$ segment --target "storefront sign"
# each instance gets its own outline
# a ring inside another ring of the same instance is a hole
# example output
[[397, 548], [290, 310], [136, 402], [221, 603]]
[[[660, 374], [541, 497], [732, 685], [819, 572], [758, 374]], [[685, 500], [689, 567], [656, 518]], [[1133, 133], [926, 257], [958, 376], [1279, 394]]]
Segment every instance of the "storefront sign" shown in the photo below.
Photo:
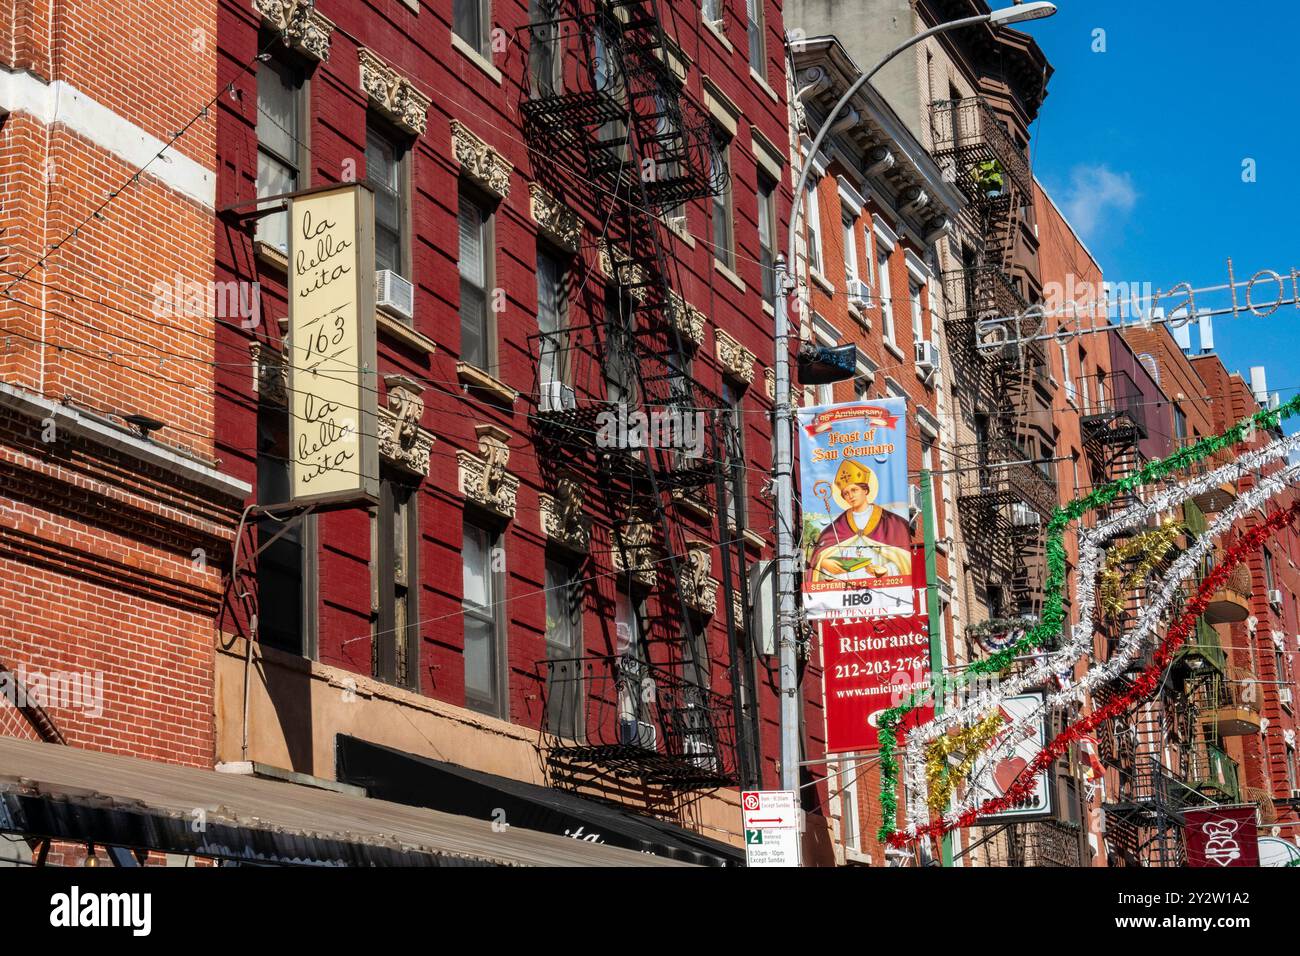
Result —
[[374, 300], [373, 195], [357, 183], [295, 197], [289, 201], [289, 360], [291, 485], [295, 502], [378, 498]]
[[1187, 866], [1220, 868], [1235, 867], [1258, 867], [1260, 862], [1256, 804], [1242, 806], [1184, 810], [1185, 839], [1187, 850]]
[[[917, 615], [900, 618], [825, 621], [820, 624], [823, 658], [827, 753], [848, 753], [872, 751], [878, 747], [878, 721], [880, 714], [910, 698], [913, 693], [930, 690], [930, 654], [927, 616]], [[909, 712], [899, 724], [904, 731], [931, 719], [934, 713], [933, 697], [927, 697], [924, 703]]]
[[[1003, 796], [1047, 744], [1047, 722], [1044, 693], [1036, 692], [1006, 698], [997, 705], [1003, 716], [1002, 727], [1013, 728], [1032, 718], [1032, 733], [1017, 740], [1009, 753], [1005, 752], [1009, 730], [1005, 730], [995, 737], [974, 765], [967, 784], [979, 794], [980, 801]], [[1053, 814], [1052, 785], [1052, 772], [1050, 768], [1039, 773], [1034, 782], [1034, 788], [1026, 798], [1009, 809], [981, 817], [981, 822], [1004, 821], [1010, 819], [1045, 819]]]
[[806, 567], [803, 589], [804, 609], [810, 619], [852, 619], [909, 616], [913, 613], [911, 532], [907, 475], [906, 399], [900, 397], [800, 409], [802, 538]]

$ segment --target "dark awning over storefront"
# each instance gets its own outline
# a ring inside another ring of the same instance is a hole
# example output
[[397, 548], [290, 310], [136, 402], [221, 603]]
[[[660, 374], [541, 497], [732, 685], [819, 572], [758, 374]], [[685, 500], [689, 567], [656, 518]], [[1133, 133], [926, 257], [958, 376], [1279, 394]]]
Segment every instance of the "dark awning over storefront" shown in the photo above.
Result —
[[0, 737], [0, 832], [103, 846], [202, 856], [243, 863], [330, 866], [672, 866], [672, 861], [534, 831], [520, 823], [505, 830], [493, 829], [490, 815], [458, 816], [432, 809], [229, 773], [175, 766], [119, 755], [80, 750], [73, 747]]
[[677, 826], [583, 796], [483, 772], [389, 748], [345, 735], [337, 736], [337, 780], [365, 788], [372, 797], [487, 820], [502, 819], [510, 825], [567, 837], [574, 840], [610, 845], [683, 862], [709, 866], [744, 866], [744, 851]]

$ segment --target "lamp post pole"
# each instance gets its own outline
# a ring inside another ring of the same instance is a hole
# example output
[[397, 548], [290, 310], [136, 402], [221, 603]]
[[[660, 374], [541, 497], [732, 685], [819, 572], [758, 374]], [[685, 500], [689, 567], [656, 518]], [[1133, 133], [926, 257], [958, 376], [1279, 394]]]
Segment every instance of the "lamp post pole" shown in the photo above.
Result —
[[784, 252], [779, 252], [775, 264], [775, 389], [773, 470], [776, 498], [776, 547], [778, 602], [777, 629], [781, 732], [781, 789], [798, 792], [800, 756], [795, 584], [792, 432], [794, 411], [791, 401], [789, 296], [795, 293], [796, 283], [792, 274], [794, 251], [802, 199], [814, 160], [837, 117], [871, 78], [903, 51], [935, 35], [955, 29], [986, 23], [1002, 24], [1050, 16], [1056, 9], [1050, 2], [1023, 3], [986, 14], [943, 23], [908, 38], [884, 56], [876, 65], [859, 77], [839, 99], [822, 122], [796, 180], [792, 209]]

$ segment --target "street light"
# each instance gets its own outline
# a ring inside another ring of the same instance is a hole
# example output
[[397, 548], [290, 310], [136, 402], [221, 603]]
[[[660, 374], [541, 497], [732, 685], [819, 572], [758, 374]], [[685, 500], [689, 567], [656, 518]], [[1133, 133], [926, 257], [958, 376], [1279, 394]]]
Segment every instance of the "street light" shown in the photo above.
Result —
[[782, 790], [798, 791], [799, 750], [795, 628], [792, 459], [792, 430], [793, 410], [790, 403], [789, 326], [787, 298], [796, 288], [787, 266], [792, 261], [802, 201], [812, 162], [836, 119], [852, 98], [877, 73], [904, 50], [936, 34], [979, 24], [1003, 25], [1048, 17], [1056, 12], [1056, 6], [1049, 2], [1020, 3], [985, 14], [943, 23], [906, 39], [855, 81], [824, 118], [796, 182], [785, 253], [779, 253], [776, 261], [775, 334], [775, 399], [773, 472], [776, 486], [777, 578], [779, 601], [777, 624], [782, 737], [781, 752]]

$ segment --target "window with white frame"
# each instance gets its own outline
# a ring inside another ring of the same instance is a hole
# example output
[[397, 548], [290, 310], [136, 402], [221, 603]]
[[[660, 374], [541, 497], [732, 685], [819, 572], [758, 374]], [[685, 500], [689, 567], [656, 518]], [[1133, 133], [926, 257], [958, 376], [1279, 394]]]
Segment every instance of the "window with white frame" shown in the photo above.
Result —
[[877, 269], [880, 305], [882, 320], [882, 331], [885, 341], [897, 346], [896, 338], [890, 275], [890, 251], [882, 246], [878, 246], [877, 261]]
[[840, 810], [842, 841], [846, 849], [860, 850], [860, 824], [856, 778], [858, 773], [856, 761], [850, 758], [843, 758], [840, 763], [840, 770], [838, 784], [840, 791]]
[[1070, 403], [1077, 404], [1078, 397], [1076, 386], [1073, 380], [1069, 349], [1068, 343], [1062, 342], [1059, 346], [1062, 362], [1062, 371], [1064, 382], [1064, 388], [1067, 399]]
[[[304, 78], [299, 70], [278, 59], [271, 58], [259, 66], [257, 74], [257, 122], [258, 164], [256, 186], [258, 196], [270, 196], [293, 192], [303, 187], [306, 171], [310, 164], [305, 143], [307, 110]], [[281, 212], [259, 219], [256, 228], [256, 239], [285, 253], [288, 247], [287, 213]]]
[[453, 30], [470, 48], [486, 56], [489, 51], [488, 42], [490, 38], [490, 0], [453, 0]]
[[[841, 334], [824, 317], [814, 314], [813, 319], [814, 334], [818, 344], [826, 347], [833, 348], [839, 345], [841, 340]], [[815, 399], [817, 404], [822, 405], [834, 404], [834, 382], [815, 385]]]
[[915, 281], [909, 281], [909, 296], [911, 312], [913, 339], [914, 343], [918, 343], [924, 340], [925, 336], [924, 329], [924, 317], [922, 291], [923, 285]]
[[749, 65], [756, 73], [765, 78], [766, 74], [763, 7], [764, 0], [746, 0], [747, 27], [749, 58]]
[[494, 557], [499, 546], [499, 535], [466, 519], [463, 526], [463, 573], [464, 675], [466, 705], [472, 709], [501, 717], [505, 717], [505, 698], [502, 685], [503, 632], [502, 603], [505, 576]]
[[807, 187], [806, 210], [805, 215], [808, 245], [808, 262], [811, 269], [822, 272], [823, 257], [820, 224], [820, 211], [817, 191], [818, 181], [810, 181]]
[[846, 215], [843, 220], [844, 250], [844, 260], [846, 281], [851, 283], [858, 280], [859, 276], [856, 236], [856, 221], [852, 218]]
[[461, 360], [480, 369], [489, 370], [493, 360], [494, 351], [492, 314], [489, 301], [492, 260], [492, 212], [463, 186], [459, 195], [459, 268], [460, 280]]

